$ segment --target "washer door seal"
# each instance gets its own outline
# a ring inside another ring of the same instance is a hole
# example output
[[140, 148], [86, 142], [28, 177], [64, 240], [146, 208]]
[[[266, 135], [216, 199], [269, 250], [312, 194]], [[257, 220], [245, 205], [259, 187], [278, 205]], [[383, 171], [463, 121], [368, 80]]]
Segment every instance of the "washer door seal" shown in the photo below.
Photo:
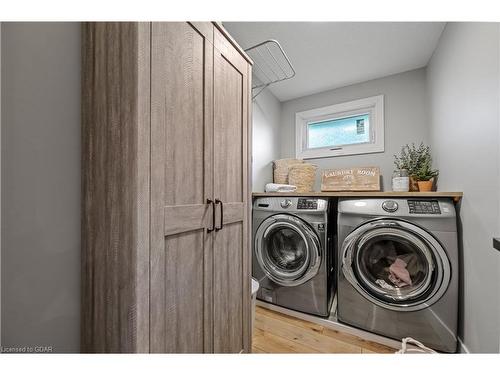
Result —
[[[445, 251], [439, 242], [429, 233], [417, 225], [398, 219], [378, 218], [365, 223], [353, 230], [344, 240], [341, 251], [342, 257], [342, 270], [345, 277], [356, 290], [366, 298], [378, 306], [397, 311], [414, 311], [427, 308], [440, 299], [447, 289], [451, 278], [451, 270], [450, 263]], [[398, 259], [406, 261], [410, 278], [407, 282], [397, 279], [391, 271], [391, 265]]]
[[255, 253], [257, 261], [267, 277], [276, 283], [283, 286], [296, 286], [304, 283], [314, 277], [318, 272], [321, 261], [321, 245], [317, 235], [308, 223], [297, 217], [286, 214], [276, 214], [263, 221], [257, 230], [255, 238]]

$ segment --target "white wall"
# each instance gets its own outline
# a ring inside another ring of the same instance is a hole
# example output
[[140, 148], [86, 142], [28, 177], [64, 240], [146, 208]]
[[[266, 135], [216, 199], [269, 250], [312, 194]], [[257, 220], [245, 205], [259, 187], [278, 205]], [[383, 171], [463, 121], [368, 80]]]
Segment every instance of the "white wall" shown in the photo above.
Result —
[[253, 191], [258, 192], [263, 192], [265, 184], [273, 181], [272, 164], [272, 160], [279, 159], [281, 130], [280, 126], [281, 104], [278, 100], [269, 90], [265, 89], [262, 93], [259, 94], [253, 102], [252, 122], [253, 130], [253, 152], [252, 156], [253, 162], [252, 166], [253, 182]]
[[[316, 159], [310, 159], [309, 162], [318, 165], [319, 169], [358, 166], [380, 166], [383, 177], [383, 184], [384, 190], [391, 190], [391, 179], [394, 168], [393, 161], [393, 155], [399, 152], [403, 144], [414, 142], [428, 141], [428, 123], [425, 99], [425, 69], [415, 70], [324, 92], [292, 100], [282, 103], [281, 131], [281, 157], [295, 157], [295, 113], [301, 111], [381, 94], [384, 94], [385, 118], [385, 152], [369, 154]], [[320, 189], [320, 174], [318, 171], [317, 176], [316, 190]]]
[[500, 253], [492, 249], [492, 237], [500, 234], [499, 209], [500, 205], [499, 154], [499, 24], [457, 23], [448, 23], [427, 69], [427, 81], [430, 116], [430, 138], [435, 157], [435, 164], [440, 170], [439, 182], [441, 190], [464, 191], [464, 196], [461, 206], [461, 216], [463, 228], [463, 255], [464, 259], [463, 280], [463, 325], [461, 336], [466, 347], [472, 352], [499, 352], [499, 346], [499, 263]]
[[3, 347], [52, 346], [55, 352], [79, 352], [80, 306], [80, 58], [80, 23], [3, 23], [1, 32], [2, 104], [1, 152], [2, 214], [1, 309], [2, 343]]
[[[499, 45], [498, 52], [498, 59], [500, 62], [500, 25], [499, 23], [498, 34], [498, 47]], [[499, 287], [497, 292], [498, 300], [498, 311], [500, 311], [500, 289]], [[499, 124], [500, 122], [500, 96], [499, 94], [498, 103], [498, 112]], [[500, 75], [499, 73], [497, 79], [498, 77], [499, 90], [500, 92]], [[500, 327], [500, 314], [498, 314], [498, 327]], [[500, 212], [500, 198], [498, 202], [499, 203], [498, 210], [499, 214]], [[499, 352], [500, 350], [500, 334], [498, 335], [499, 343]], [[500, 275], [500, 260], [499, 263], [499, 271], [498, 269]], [[500, 167], [500, 159], [499, 161], [499, 169]], [[499, 139], [499, 145], [500, 143], [500, 138]], [[499, 176], [500, 174], [500, 169], [499, 171]], [[500, 137], [500, 132], [499, 131], [499, 135]], [[499, 152], [499, 156], [500, 158], [500, 154]]]
[[[2, 288], [1, 275], [1, 266], [2, 250], [1, 231], [2, 233], [1, 218], [1, 213], [0, 215], [0, 348], [2, 345], [2, 337], [1, 320], [2, 322], [1, 315], [1, 304], [2, 306], [1, 300], [2, 302], [1, 293]], [[2, 24], [0, 21], [0, 99], [1, 97], [1, 32]], [[0, 172], [1, 170], [1, 135], [2, 131], [1, 120], [1, 99], [0, 102]], [[1, 212], [1, 184], [2, 186], [1, 172], [0, 174], [0, 214]]]

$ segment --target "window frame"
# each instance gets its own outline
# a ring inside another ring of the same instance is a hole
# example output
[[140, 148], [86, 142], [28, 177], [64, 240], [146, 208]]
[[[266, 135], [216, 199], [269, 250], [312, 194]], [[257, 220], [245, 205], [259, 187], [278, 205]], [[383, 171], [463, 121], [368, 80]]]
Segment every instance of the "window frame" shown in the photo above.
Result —
[[[296, 113], [296, 158], [301, 159], [324, 158], [329, 157], [375, 153], [384, 152], [385, 148], [384, 139], [384, 94], [313, 109]], [[351, 117], [365, 114], [369, 114], [370, 143], [360, 143], [349, 145], [344, 145], [315, 148], [307, 148], [308, 138], [308, 126], [310, 123]]]

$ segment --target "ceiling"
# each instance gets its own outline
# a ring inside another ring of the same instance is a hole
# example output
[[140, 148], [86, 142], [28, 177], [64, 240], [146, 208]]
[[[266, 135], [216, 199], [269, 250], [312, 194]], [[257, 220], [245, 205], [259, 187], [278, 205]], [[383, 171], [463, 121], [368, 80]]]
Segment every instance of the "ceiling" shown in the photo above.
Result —
[[284, 101], [328, 90], [398, 73], [426, 66], [435, 48], [446, 23], [426, 22], [419, 23], [411, 22], [249, 22], [224, 22], [223, 24], [234, 38], [244, 49], [268, 39], [276, 39], [282, 46], [295, 68], [296, 76], [289, 80], [274, 84], [268, 87], [280, 101]]

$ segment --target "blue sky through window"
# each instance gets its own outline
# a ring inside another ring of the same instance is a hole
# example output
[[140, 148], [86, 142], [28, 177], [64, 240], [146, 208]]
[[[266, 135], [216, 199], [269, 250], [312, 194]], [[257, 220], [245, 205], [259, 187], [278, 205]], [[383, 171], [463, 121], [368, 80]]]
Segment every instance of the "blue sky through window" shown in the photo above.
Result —
[[364, 143], [370, 142], [369, 114], [364, 114], [355, 116], [343, 118], [309, 123], [307, 128], [308, 136], [308, 148], [334, 147], [337, 146]]

